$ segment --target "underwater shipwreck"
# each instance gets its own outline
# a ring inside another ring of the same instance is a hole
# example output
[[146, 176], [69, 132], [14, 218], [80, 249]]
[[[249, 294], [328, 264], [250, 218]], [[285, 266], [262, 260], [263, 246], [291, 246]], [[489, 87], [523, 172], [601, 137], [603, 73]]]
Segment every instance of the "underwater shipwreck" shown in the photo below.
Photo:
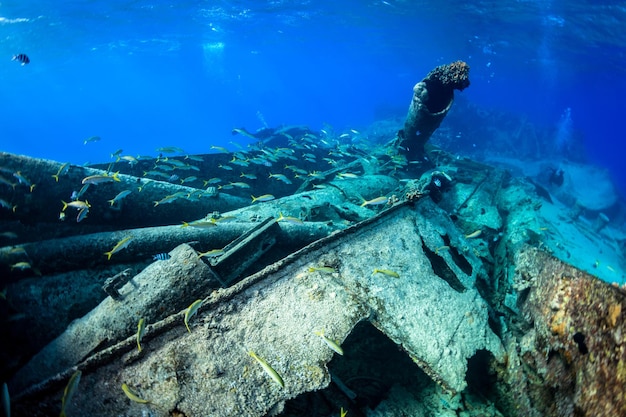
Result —
[[[622, 263], [607, 267], [574, 255], [595, 247], [623, 262], [626, 238], [607, 214], [618, 202], [559, 198], [563, 188], [536, 178], [512, 174], [510, 169], [458, 157], [428, 142], [454, 103], [454, 91], [469, 87], [469, 67], [463, 61], [437, 67], [415, 86], [405, 124], [383, 143], [366, 146], [333, 134], [293, 125], [251, 133], [237, 128], [232, 133], [254, 137], [258, 144], [241, 151], [184, 156], [171, 148], [153, 159], [115, 156], [115, 163], [86, 167], [0, 152], [2, 197], [0, 257], [3, 280], [2, 314], [3, 412], [15, 416], [402, 416], [626, 416], [625, 288]], [[577, 189], [573, 166], [564, 180]]]

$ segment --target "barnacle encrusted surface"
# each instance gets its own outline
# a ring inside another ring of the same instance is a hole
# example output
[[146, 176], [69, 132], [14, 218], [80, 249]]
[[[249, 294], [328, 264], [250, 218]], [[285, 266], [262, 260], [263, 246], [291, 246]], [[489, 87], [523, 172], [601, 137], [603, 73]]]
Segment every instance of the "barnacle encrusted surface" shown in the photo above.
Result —
[[[520, 355], [520, 361], [526, 369], [534, 369], [537, 375], [543, 375], [543, 384], [537, 387], [528, 379], [531, 372], [527, 372], [521, 380], [511, 381], [512, 390], [531, 399], [538, 409], [551, 410], [549, 415], [560, 416], [578, 415], [593, 416], [611, 416], [626, 415], [626, 396], [623, 391], [626, 384], [626, 343], [624, 339], [626, 328], [623, 312], [626, 307], [626, 297], [623, 289], [601, 281], [539, 250], [530, 247], [518, 253], [516, 280], [530, 286], [528, 297], [522, 306], [523, 313], [532, 325], [532, 329], [524, 336], [525, 346]], [[513, 378], [516, 374], [510, 371], [509, 378]], [[520, 400], [517, 404], [527, 403]]]
[[464, 61], [456, 61], [449, 64], [438, 66], [428, 73], [423, 81], [427, 82], [437, 82], [452, 89], [462, 90], [470, 86], [469, 73], [470, 66]]

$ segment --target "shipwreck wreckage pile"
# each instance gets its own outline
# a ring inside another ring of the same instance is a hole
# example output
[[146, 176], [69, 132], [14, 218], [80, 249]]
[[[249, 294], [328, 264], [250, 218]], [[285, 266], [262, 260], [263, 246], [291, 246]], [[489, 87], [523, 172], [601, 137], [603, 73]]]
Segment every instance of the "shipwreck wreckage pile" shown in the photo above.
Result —
[[[20, 244], [32, 263], [32, 271], [13, 271], [6, 299], [28, 311], [28, 330], [19, 337], [30, 344], [30, 357], [9, 380], [13, 415], [51, 415], [63, 410], [69, 415], [244, 416], [283, 415], [339, 415], [340, 408], [354, 415], [508, 415], [512, 416], [625, 415], [626, 354], [624, 340], [624, 290], [602, 282], [551, 256], [537, 238], [542, 232], [534, 219], [541, 204], [534, 185], [505, 171], [448, 155], [441, 150], [424, 147], [425, 139], [410, 150], [402, 133], [393, 145], [404, 155], [424, 154], [429, 162], [402, 181], [384, 169], [383, 160], [355, 154], [313, 181], [285, 188], [282, 197], [250, 205], [249, 199], [211, 190], [211, 196], [196, 200], [180, 199], [154, 208], [153, 203], [167, 194], [196, 192], [195, 188], [120, 174], [117, 181], [101, 185], [90, 195], [93, 208], [126, 187], [142, 187], [140, 204], [127, 203], [118, 213], [92, 210], [87, 224], [58, 223], [58, 213], [44, 207], [72, 191], [72, 186], [87, 176], [105, 174], [94, 168], [72, 166], [58, 183], [52, 177], [62, 169], [59, 163], [0, 153], [0, 166], [41, 178], [37, 192], [26, 193], [19, 203], [30, 211], [17, 210], [4, 225], [38, 231], [38, 242]], [[424, 82], [415, 91], [405, 130], [421, 124], [420, 132], [434, 131], [452, 104], [451, 89], [435, 117], [425, 104]], [[10, 266], [22, 259], [12, 245], [0, 249], [3, 262]], [[180, 227], [181, 212], [190, 220], [203, 218], [208, 227]], [[130, 235], [132, 240], [108, 259], [103, 254]], [[334, 177], [341, 172], [358, 172], [358, 176]], [[170, 253], [151, 262], [152, 254]], [[18, 227], [12, 217], [22, 217]]]

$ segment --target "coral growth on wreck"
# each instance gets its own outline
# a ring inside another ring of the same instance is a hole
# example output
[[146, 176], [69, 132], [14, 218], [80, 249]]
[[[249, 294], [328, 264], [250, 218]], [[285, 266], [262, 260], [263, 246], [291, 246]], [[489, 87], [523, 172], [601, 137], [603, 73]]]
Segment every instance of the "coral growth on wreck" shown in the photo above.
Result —
[[426, 82], [437, 82], [451, 89], [456, 89], [461, 91], [470, 85], [469, 76], [469, 65], [463, 61], [455, 61], [455, 62], [445, 65], [438, 66], [428, 73], [424, 80]]

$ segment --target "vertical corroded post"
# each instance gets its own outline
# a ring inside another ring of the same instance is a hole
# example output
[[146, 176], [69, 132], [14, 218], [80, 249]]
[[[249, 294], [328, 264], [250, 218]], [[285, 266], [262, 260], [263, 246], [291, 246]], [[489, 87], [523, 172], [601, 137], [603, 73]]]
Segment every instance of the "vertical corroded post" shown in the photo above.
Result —
[[430, 72], [425, 78], [413, 87], [413, 96], [403, 128], [398, 132], [396, 143], [402, 153], [406, 155], [408, 159], [413, 160], [423, 157], [424, 151], [424, 146], [431, 136], [441, 123], [451, 107], [454, 99], [454, 89], [462, 90], [469, 86], [469, 65], [462, 61], [457, 61], [450, 64], [437, 67]]

